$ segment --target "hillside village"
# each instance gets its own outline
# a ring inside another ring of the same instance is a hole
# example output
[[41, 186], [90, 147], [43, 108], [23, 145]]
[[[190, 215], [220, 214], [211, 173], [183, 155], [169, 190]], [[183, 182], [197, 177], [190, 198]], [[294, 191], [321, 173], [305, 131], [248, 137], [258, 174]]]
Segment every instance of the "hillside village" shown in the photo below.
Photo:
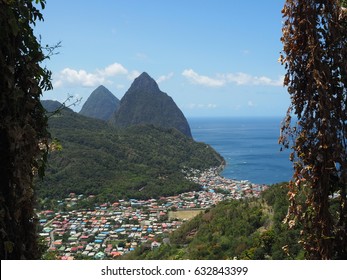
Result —
[[[201, 185], [201, 191], [194, 191], [180, 194], [176, 196], [162, 197], [158, 199], [140, 200], [134, 199], [117, 201], [112, 203], [108, 202], [100, 205], [95, 205], [94, 209], [86, 209], [58, 212], [47, 210], [38, 213], [42, 230], [40, 234], [46, 243], [50, 252], [55, 252], [58, 259], [69, 260], [82, 258], [97, 259], [113, 259], [134, 250], [141, 245], [145, 246], [148, 250], [154, 250], [164, 243], [169, 243], [169, 234], [181, 226], [187, 219], [185, 215], [178, 215], [189, 211], [193, 216], [226, 199], [241, 199], [247, 197], [256, 197], [269, 186], [264, 185], [258, 185], [245, 181], [236, 181], [219, 176], [219, 168], [212, 168], [206, 171], [190, 170], [186, 174], [187, 179], [191, 180]], [[69, 209], [83, 199], [90, 199], [94, 196], [86, 197], [72, 193], [63, 202]], [[172, 213], [179, 213], [173, 216]]]

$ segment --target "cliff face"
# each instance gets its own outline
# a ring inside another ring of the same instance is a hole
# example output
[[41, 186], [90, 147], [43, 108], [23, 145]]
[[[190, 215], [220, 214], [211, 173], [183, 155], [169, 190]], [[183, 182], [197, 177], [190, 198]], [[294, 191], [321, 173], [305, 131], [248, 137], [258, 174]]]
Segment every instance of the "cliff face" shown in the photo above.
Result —
[[107, 121], [112, 117], [119, 107], [119, 99], [114, 96], [108, 89], [101, 85], [93, 91], [87, 100], [84, 104], [79, 114], [89, 117], [99, 119]]
[[174, 128], [181, 132], [188, 137], [192, 137], [190, 128], [186, 118], [170, 96], [160, 90], [156, 82], [145, 72], [135, 79], [131, 86], [125, 94], [123, 98], [121, 99], [119, 108], [111, 120], [112, 124], [118, 127], [127, 127], [138, 124], [149, 124], [167, 129]]

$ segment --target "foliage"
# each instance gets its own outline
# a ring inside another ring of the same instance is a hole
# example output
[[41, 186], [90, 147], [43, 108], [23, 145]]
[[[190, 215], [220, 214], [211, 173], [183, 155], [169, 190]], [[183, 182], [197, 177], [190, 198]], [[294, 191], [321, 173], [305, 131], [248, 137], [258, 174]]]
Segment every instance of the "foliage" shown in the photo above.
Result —
[[99, 201], [109, 201], [122, 198], [154, 198], [166, 195], [172, 195], [191, 190], [198, 190], [197, 185], [185, 179], [182, 169], [187, 168], [206, 169], [212, 166], [219, 166], [223, 161], [222, 157], [206, 144], [196, 142], [174, 129], [166, 130], [152, 126], [142, 125], [130, 127], [126, 129], [116, 129], [102, 121], [85, 117], [65, 109], [60, 115], [56, 115], [50, 118], [49, 125], [52, 136], [58, 138], [62, 146], [62, 150], [51, 154], [49, 158], [49, 165], [45, 178], [39, 184], [39, 197], [63, 198], [72, 192], [88, 195], [93, 194], [98, 196]]
[[287, 185], [283, 184], [273, 186], [263, 194], [262, 198], [247, 200], [235, 200], [221, 203], [185, 223], [178, 229], [169, 236], [170, 240], [170, 244], [164, 244], [157, 250], [152, 251], [139, 248], [126, 258], [130, 259], [244, 259], [294, 259], [302, 257], [301, 248], [297, 242], [299, 239], [299, 230], [288, 230], [288, 227], [281, 222], [285, 217], [288, 206], [288, 202], [285, 198]]
[[[292, 145], [293, 152], [291, 158], [294, 163], [295, 172], [290, 187], [289, 197], [290, 203], [289, 213], [287, 219], [289, 225], [294, 226], [298, 223], [302, 223], [304, 227], [302, 241], [308, 258], [315, 259], [322, 259], [347, 258], [347, 202], [346, 197], [347, 175], [347, 59], [347, 33], [346, 18], [338, 0], [320, 1], [306, 0], [302, 1], [287, 1], [282, 12], [285, 20], [282, 40], [284, 47], [281, 59], [287, 70], [284, 82], [288, 89], [292, 102], [283, 125], [280, 141], [286, 148]], [[339, 206], [333, 216], [330, 211], [334, 196], [338, 196]], [[297, 116], [297, 123], [292, 125], [292, 112]], [[299, 196], [299, 191], [303, 196]]]
[[[40, 67], [47, 55], [32, 31], [36, 21], [43, 19], [41, 12], [31, 0], [16, 1], [0, 0], [0, 86], [1, 90], [0, 99], [0, 164], [1, 168], [0, 181], [1, 188], [0, 195], [0, 253], [1, 259], [34, 259], [39, 258], [41, 252], [37, 243], [36, 228], [37, 226], [33, 206], [35, 199], [33, 181], [34, 170], [42, 176], [45, 166], [45, 157], [47, 150], [47, 140], [49, 136], [47, 129], [47, 119], [40, 101], [40, 96], [43, 91], [51, 89], [51, 74], [47, 69]], [[45, 4], [45, 0], [36, 0], [43, 10]], [[49, 52], [54, 49], [47, 48]]]

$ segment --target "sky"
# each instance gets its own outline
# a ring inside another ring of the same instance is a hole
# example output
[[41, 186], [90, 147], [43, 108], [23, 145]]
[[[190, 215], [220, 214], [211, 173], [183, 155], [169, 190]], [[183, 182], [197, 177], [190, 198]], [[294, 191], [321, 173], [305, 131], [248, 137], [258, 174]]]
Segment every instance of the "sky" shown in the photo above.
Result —
[[179, 107], [187, 117], [266, 116], [284, 116], [290, 103], [289, 95], [283, 86], [284, 66], [277, 62], [282, 49], [281, 38], [283, 0], [250, 0], [246, 1], [236, 0], [100, 0], [96, 1], [82, 0], [47, 0], [46, 7], [42, 12], [45, 21], [37, 23], [34, 29], [36, 35], [41, 37], [42, 44], [54, 45], [61, 41], [61, 46], [53, 56], [42, 64], [53, 72], [53, 90], [44, 93], [43, 98], [64, 101], [71, 94], [75, 99], [82, 98], [80, 103], [71, 108], [78, 112], [93, 90], [102, 84], [110, 90], [120, 100], [135, 78], [144, 71], [156, 80], [161, 90], [171, 96]]

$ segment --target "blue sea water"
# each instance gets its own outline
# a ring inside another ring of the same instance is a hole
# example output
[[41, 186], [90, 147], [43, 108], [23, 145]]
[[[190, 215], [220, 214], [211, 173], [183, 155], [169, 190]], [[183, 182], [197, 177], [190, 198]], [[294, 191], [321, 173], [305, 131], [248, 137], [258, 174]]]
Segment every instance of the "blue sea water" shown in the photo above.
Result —
[[280, 151], [281, 147], [278, 143], [281, 123], [281, 118], [269, 117], [256, 117], [252, 118], [192, 118], [188, 119], [191, 129], [193, 137], [196, 141], [206, 143], [210, 145], [226, 159], [226, 166], [222, 174], [224, 177], [238, 180], [247, 180], [257, 184], [271, 184], [280, 182], [289, 181], [292, 177], [293, 171], [292, 164], [289, 159], [289, 150]]

